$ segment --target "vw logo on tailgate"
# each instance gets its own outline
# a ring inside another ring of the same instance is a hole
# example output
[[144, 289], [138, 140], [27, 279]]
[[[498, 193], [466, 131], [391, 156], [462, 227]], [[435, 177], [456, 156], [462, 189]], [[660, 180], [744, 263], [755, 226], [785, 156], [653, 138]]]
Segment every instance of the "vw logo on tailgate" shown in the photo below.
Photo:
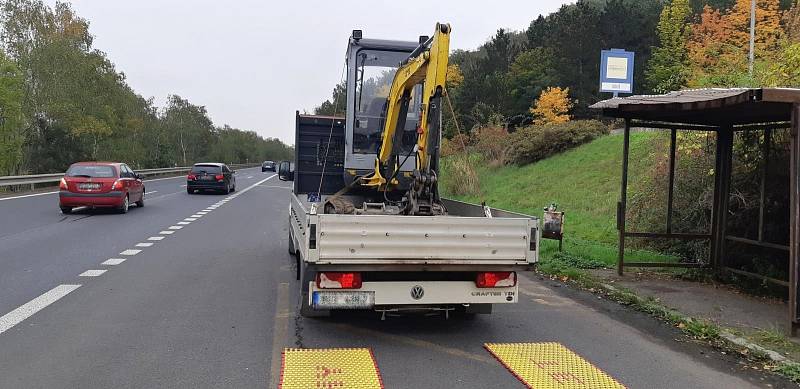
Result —
[[410, 293], [411, 297], [415, 300], [420, 300], [424, 295], [424, 291], [423, 287], [419, 285], [416, 285], [411, 288]]

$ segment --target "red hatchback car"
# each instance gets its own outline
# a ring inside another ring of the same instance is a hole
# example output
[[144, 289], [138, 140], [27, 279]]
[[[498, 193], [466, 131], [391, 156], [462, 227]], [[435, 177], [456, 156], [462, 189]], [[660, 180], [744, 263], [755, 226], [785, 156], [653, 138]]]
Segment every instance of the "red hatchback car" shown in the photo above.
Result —
[[127, 213], [130, 203], [134, 203], [139, 207], [144, 207], [144, 200], [145, 188], [140, 176], [123, 163], [107, 162], [81, 162], [71, 165], [60, 182], [59, 205], [63, 213], [68, 214], [76, 207], [86, 206], [92, 208], [98, 208], [102, 207], [118, 209], [122, 213]]

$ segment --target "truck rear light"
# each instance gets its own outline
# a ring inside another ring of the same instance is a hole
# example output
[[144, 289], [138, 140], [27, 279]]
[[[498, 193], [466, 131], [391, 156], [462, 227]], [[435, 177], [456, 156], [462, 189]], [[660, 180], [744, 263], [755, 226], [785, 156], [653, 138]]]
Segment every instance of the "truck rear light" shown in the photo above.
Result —
[[65, 178], [61, 178], [59, 185], [59, 189], [62, 190], [68, 190], [68, 186], [66, 181]]
[[196, 180], [196, 176], [194, 174], [190, 174], [187, 176], [187, 180], [192, 181]]
[[361, 273], [352, 272], [321, 272], [317, 274], [316, 281], [317, 287], [321, 289], [360, 289], [362, 285]]
[[223, 181], [224, 179], [224, 175], [219, 174], [215, 176], [215, 179], [218, 181]]
[[512, 287], [516, 285], [517, 278], [516, 277], [516, 272], [482, 272], [477, 275], [475, 283], [478, 288], [508, 287]]
[[112, 190], [122, 190], [124, 187], [124, 181], [120, 179], [119, 179], [115, 181], [112, 186]]

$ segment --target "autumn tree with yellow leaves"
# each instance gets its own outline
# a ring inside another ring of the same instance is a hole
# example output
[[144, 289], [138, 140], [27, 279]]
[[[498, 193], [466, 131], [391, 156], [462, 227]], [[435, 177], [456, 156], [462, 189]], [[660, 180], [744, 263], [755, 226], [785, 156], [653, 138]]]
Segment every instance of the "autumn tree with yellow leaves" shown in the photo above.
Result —
[[549, 87], [542, 92], [534, 104], [530, 111], [535, 117], [534, 124], [555, 124], [568, 122], [571, 118], [568, 112], [572, 109], [573, 104], [569, 97], [569, 88]]

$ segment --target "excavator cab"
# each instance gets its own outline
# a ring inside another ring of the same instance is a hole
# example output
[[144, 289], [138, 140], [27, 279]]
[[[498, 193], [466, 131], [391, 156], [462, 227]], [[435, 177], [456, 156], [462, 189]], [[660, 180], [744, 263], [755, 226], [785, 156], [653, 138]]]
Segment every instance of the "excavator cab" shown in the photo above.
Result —
[[[420, 42], [398, 41], [362, 38], [361, 30], [354, 30], [349, 40], [347, 55], [346, 107], [344, 180], [347, 185], [351, 185], [358, 177], [363, 177], [374, 172], [376, 158], [380, 147], [384, 129], [390, 89], [398, 68], [420, 44]], [[420, 108], [417, 102], [421, 100], [422, 84], [415, 87], [408, 105], [399, 148], [401, 165], [397, 176], [398, 188], [407, 189], [410, 181], [411, 173], [415, 168], [414, 147], [417, 142], [417, 130], [419, 122]], [[429, 38], [420, 37], [421, 42]]]

